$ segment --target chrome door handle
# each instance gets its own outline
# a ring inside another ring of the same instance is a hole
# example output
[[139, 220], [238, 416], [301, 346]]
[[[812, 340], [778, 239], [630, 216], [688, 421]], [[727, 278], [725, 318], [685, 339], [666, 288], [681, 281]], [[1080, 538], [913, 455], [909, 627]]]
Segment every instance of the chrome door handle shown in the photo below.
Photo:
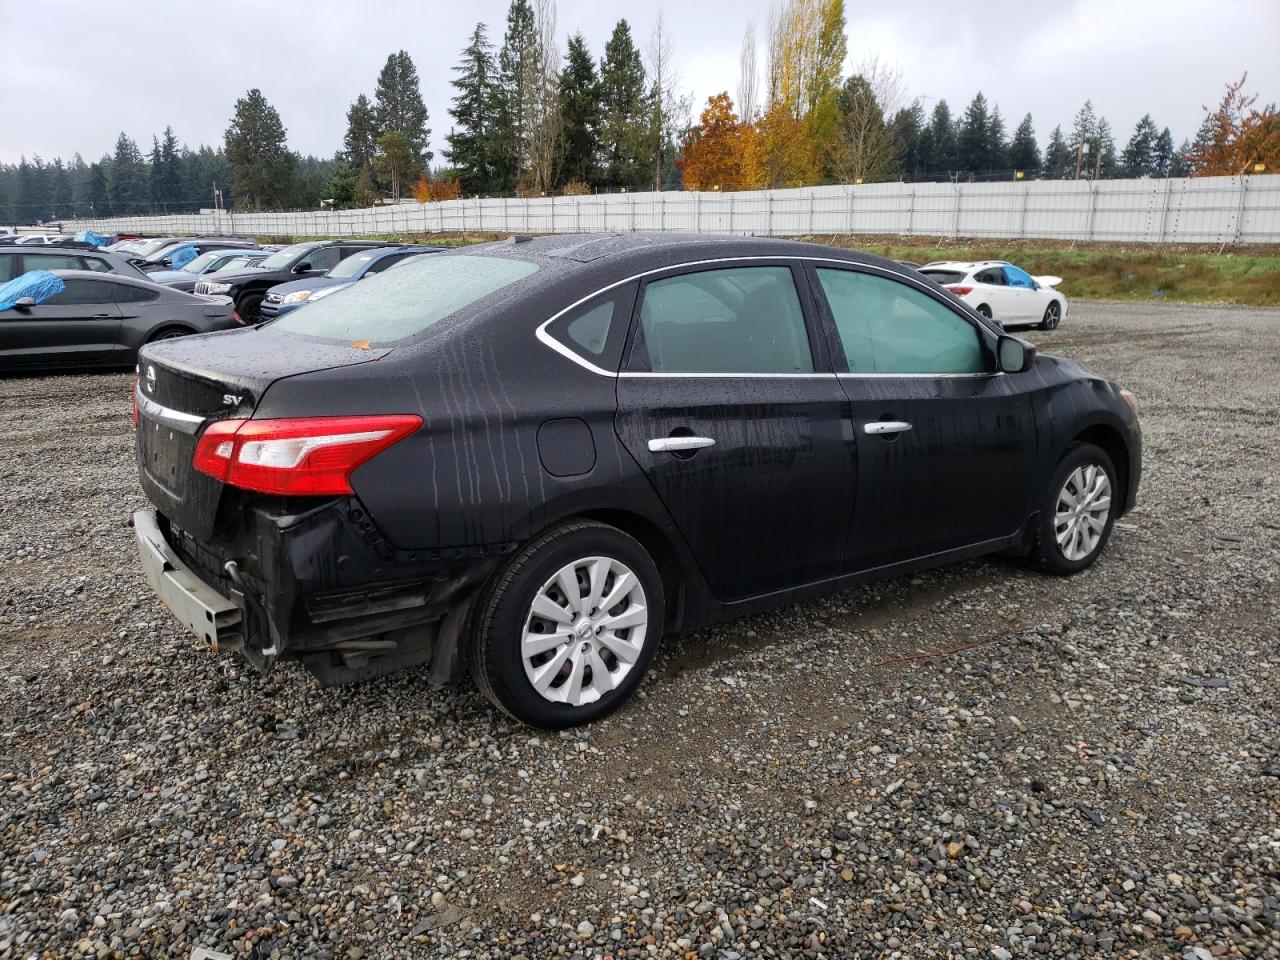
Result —
[[873, 421], [864, 423], [864, 433], [871, 435], [877, 435], [896, 434], [912, 430], [912, 423], [901, 421]]
[[714, 438], [693, 436], [671, 436], [669, 437], [652, 439], [648, 441], [648, 449], [652, 452], [675, 452], [695, 450], [713, 446], [715, 442]]

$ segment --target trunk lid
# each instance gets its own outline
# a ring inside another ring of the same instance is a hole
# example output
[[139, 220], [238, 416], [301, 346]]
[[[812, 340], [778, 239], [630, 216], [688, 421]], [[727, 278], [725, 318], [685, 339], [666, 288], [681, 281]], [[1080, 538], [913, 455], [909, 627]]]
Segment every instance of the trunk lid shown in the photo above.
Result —
[[199, 435], [208, 422], [229, 417], [250, 418], [268, 387], [282, 379], [307, 373], [379, 360], [391, 350], [359, 350], [343, 345], [319, 343], [288, 334], [274, 334], [270, 326], [161, 341], [140, 350], [138, 367], [136, 452], [141, 486], [159, 512], [197, 539], [207, 541], [213, 534], [226, 485], [192, 468], [192, 459]]

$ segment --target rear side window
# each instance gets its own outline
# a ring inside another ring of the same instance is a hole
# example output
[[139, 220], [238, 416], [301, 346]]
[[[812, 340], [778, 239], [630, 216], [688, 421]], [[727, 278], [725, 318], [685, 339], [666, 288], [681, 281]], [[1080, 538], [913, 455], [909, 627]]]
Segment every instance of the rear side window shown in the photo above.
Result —
[[134, 303], [155, 301], [159, 295], [159, 291], [118, 283], [113, 285], [115, 289], [115, 303]]
[[867, 374], [976, 374], [986, 372], [986, 363], [977, 329], [968, 321], [928, 295], [896, 280], [852, 271], [819, 268], [817, 273], [831, 311], [851, 372]]
[[975, 275], [975, 280], [981, 283], [993, 285], [1006, 285], [1003, 271], [998, 268], [994, 268], [982, 271]]
[[942, 285], [946, 285], [958, 283], [965, 279], [966, 274], [958, 271], [934, 270], [921, 270], [920, 272], [926, 277]]
[[532, 275], [539, 269], [535, 263], [510, 258], [473, 255], [436, 255], [352, 284], [341, 296], [325, 298], [271, 322], [275, 329], [330, 339], [382, 343], [421, 333], [441, 320]]
[[709, 270], [652, 281], [645, 286], [640, 311], [640, 338], [630, 368], [668, 373], [812, 373], [813, 363], [802, 310], [790, 267], [762, 266]]
[[111, 272], [111, 265], [102, 259], [96, 258], [88, 257], [86, 258], [81, 258], [81, 262], [84, 269], [100, 272]]

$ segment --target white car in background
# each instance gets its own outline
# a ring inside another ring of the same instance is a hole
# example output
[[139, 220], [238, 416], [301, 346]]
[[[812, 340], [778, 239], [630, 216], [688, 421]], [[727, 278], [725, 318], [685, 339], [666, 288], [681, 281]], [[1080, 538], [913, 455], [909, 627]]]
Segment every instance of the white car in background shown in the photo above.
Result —
[[1052, 276], [1032, 276], [1020, 268], [1004, 261], [983, 261], [979, 262], [933, 262], [919, 268], [919, 272], [945, 287], [986, 317], [993, 319], [1005, 326], [1034, 325], [1043, 330], [1051, 330], [1057, 327], [1067, 312], [1067, 299], [1056, 287], [1063, 278]]

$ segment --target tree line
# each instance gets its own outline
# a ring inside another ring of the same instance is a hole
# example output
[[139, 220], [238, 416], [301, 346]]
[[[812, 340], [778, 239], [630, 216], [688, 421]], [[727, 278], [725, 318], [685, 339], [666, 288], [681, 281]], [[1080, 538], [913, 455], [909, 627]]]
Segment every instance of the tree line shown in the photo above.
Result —
[[237, 100], [221, 145], [190, 148], [167, 126], [146, 153], [123, 131], [111, 152], [93, 161], [31, 158], [0, 167], [0, 222], [195, 211], [216, 204], [249, 210], [363, 207], [412, 195], [420, 201], [479, 195], [530, 195], [652, 189], [747, 189], [893, 180], [1181, 176], [1280, 170], [1280, 114], [1244, 92], [1245, 76], [1232, 85], [1192, 138], [1175, 147], [1170, 129], [1145, 114], [1121, 148], [1109, 123], [1087, 99], [1067, 129], [1055, 125], [1042, 151], [1030, 112], [1009, 132], [1000, 108], [979, 91], [957, 116], [945, 101], [907, 100], [901, 71], [873, 58], [844, 75], [846, 20], [843, 0], [782, 0], [768, 16], [762, 50], [754, 23], [747, 23], [740, 50], [736, 100], [726, 90], [710, 97], [696, 124], [673, 67], [674, 43], [660, 12], [642, 49], [627, 19], [618, 20], [598, 59], [578, 32], [559, 50], [554, 0], [511, 0], [500, 40], [491, 40], [488, 24], [476, 23], [455, 65], [442, 163], [433, 164], [430, 121], [414, 60], [403, 49], [389, 55], [369, 94], [360, 93], [348, 107], [342, 146], [328, 159], [292, 152], [281, 115], [257, 88]]

